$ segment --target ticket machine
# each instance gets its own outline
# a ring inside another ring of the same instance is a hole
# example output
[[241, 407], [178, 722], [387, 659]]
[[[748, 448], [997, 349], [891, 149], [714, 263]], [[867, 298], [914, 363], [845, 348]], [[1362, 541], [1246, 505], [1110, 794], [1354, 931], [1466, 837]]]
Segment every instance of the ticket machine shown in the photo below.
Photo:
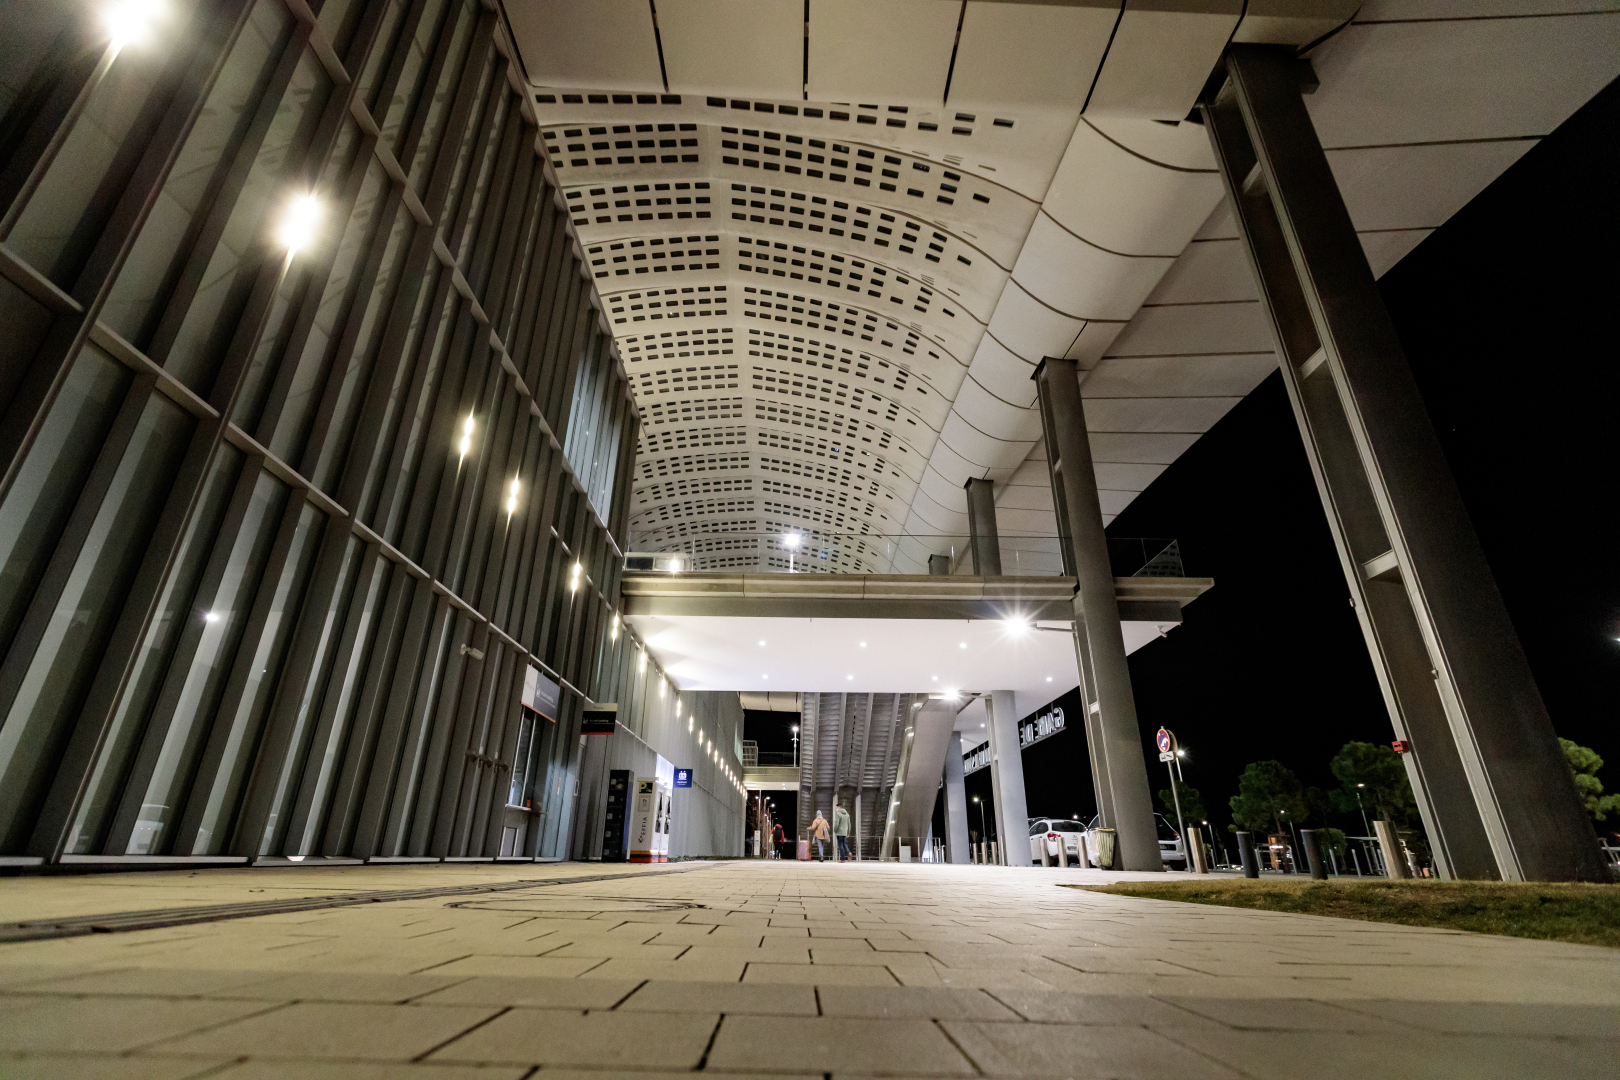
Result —
[[658, 777], [637, 777], [630, 816], [629, 861], [633, 863], [668, 862], [672, 793], [670, 785]]

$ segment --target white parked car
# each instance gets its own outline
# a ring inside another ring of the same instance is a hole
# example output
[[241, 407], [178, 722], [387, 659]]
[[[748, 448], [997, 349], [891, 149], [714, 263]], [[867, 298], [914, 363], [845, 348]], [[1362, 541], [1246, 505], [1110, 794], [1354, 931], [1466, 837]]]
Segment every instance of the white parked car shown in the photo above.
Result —
[[[1032, 818], [1030, 822], [1029, 835], [1033, 841], [1037, 838], [1042, 838], [1048, 856], [1054, 865], [1059, 862], [1059, 846], [1066, 848], [1070, 865], [1079, 865], [1079, 846], [1082, 841], [1084, 831], [1080, 822], [1068, 819]], [[1032, 841], [1031, 846], [1032, 861], [1038, 861], [1039, 848]]]

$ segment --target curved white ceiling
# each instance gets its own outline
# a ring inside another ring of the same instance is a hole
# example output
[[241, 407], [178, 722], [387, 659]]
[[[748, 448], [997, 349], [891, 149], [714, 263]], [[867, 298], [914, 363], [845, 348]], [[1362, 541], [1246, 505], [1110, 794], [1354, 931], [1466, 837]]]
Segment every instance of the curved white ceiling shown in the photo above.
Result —
[[[811, 565], [826, 570], [919, 572], [966, 531], [963, 483], [974, 476], [995, 480], [1003, 535], [1052, 533], [1030, 372], [1044, 355], [1079, 359], [1106, 514], [1116, 512], [1274, 366], [1244, 266], [1217, 207], [1223, 194], [1202, 127], [1183, 121], [1228, 40], [1308, 44], [1351, 18], [1355, 0], [1301, 5], [1290, 0], [1019, 3], [943, 0], [640, 0], [507, 0], [503, 7], [534, 94], [545, 146], [643, 417], [631, 518], [633, 548], [691, 551], [697, 569], [786, 568], [788, 552], [756, 535], [859, 533], [890, 537]], [[1337, 39], [1352, 43], [1318, 62], [1325, 88], [1310, 101], [1371, 258], [1391, 264], [1437, 223], [1412, 233], [1355, 191], [1393, 170], [1451, 212], [1514, 159], [1497, 151], [1465, 154], [1378, 144], [1378, 160], [1335, 144], [1331, 133], [1357, 131], [1371, 147], [1381, 126], [1409, 126], [1423, 108], [1368, 89], [1369, 80], [1452, 81], [1445, 109], [1493, 69], [1465, 63], [1513, 32], [1461, 22], [1449, 36], [1398, 17], [1414, 0], [1377, 0]], [[1574, 55], [1558, 77], [1563, 101], [1534, 113], [1565, 116], [1597, 90], [1612, 26], [1582, 19], [1508, 19], [1539, 48]], [[1447, 74], [1430, 70], [1423, 50], [1447, 61]], [[1440, 181], [1459, 161], [1467, 175], [1461, 183]], [[1574, 36], [1554, 23], [1586, 22]]]

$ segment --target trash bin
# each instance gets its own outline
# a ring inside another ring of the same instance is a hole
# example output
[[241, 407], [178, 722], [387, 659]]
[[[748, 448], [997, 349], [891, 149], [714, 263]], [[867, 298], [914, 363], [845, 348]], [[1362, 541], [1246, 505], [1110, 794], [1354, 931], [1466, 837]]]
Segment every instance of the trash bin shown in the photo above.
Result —
[[1098, 868], [1113, 869], [1115, 862], [1116, 838], [1116, 830], [1109, 828], [1099, 828], [1094, 831], [1096, 839], [1096, 857], [1095, 862]]

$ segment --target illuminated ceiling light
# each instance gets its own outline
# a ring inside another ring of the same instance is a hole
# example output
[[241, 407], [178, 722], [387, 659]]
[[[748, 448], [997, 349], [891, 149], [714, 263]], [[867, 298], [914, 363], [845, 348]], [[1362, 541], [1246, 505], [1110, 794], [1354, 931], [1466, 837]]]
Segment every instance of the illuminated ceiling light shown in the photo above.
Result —
[[669, 572], [673, 573], [677, 573], [681, 572], [682, 566], [682, 561], [678, 558], [673, 558], [669, 564]]
[[866, 648], [868, 644], [864, 641], [859, 643], [859, 648]]
[[661, 678], [658, 685], [659, 697], [662, 701], [665, 695], [665, 683]]
[[577, 590], [579, 586], [582, 572], [582, 564], [576, 561], [572, 568], [569, 588], [571, 593]]
[[762, 674], [761, 677], [763, 679], [767, 679], [769, 678], [768, 674]]
[[801, 544], [802, 538], [799, 534], [789, 533], [784, 536], [783, 541], [784, 546], [791, 550], [796, 550]]
[[638, 674], [644, 674], [646, 669], [647, 654], [645, 648], [642, 648], [639, 653], [638, 666]]
[[1029, 623], [1021, 616], [1012, 616], [1004, 620], [1005, 625], [1009, 632], [1016, 634], [1021, 634], [1025, 632], [1029, 629]]
[[152, 26], [164, 12], [163, 5], [155, 0], [116, 0], [102, 9], [102, 17], [109, 34], [111, 47], [115, 56], [127, 44], [144, 42], [150, 33]]
[[677, 698], [675, 705], [675, 714], [677, 718], [682, 714], [682, 701]]
[[767, 642], [762, 639], [758, 641], [758, 646], [762, 647], [766, 646]]
[[967, 644], [968, 643], [964, 642], [959, 643], [959, 648], [963, 649], [967, 649]]
[[475, 421], [473, 415], [469, 414], [465, 419], [461, 437], [458, 448], [461, 463], [470, 451], [472, 438], [475, 427]]
[[276, 237], [279, 244], [287, 249], [288, 259], [292, 258], [298, 251], [306, 249], [314, 241], [316, 230], [321, 217], [321, 207], [319, 199], [313, 193], [306, 193], [294, 197], [288, 205], [277, 228]]
[[1047, 675], [1046, 680], [1048, 682], [1052, 682], [1054, 677], [1048, 676]]
[[620, 621], [619, 615], [616, 612], [612, 621], [610, 632], [610, 641], [616, 641], [619, 633]]
[[853, 680], [853, 674], [849, 674], [845, 676], [847, 680]]
[[[514, 514], [516, 509], [520, 487], [518, 478], [514, 477], [510, 484], [506, 506], [508, 519]], [[574, 584], [577, 588], [577, 577], [579, 566], [576, 562], [575, 569], [576, 580]]]
[[958, 690], [951, 688], [947, 688], [944, 692], [944, 698], [949, 701], [954, 701], [958, 700], [960, 695]]
[[221, 617], [218, 613], [210, 611], [204, 615], [205, 622], [212, 624], [220, 621]]

